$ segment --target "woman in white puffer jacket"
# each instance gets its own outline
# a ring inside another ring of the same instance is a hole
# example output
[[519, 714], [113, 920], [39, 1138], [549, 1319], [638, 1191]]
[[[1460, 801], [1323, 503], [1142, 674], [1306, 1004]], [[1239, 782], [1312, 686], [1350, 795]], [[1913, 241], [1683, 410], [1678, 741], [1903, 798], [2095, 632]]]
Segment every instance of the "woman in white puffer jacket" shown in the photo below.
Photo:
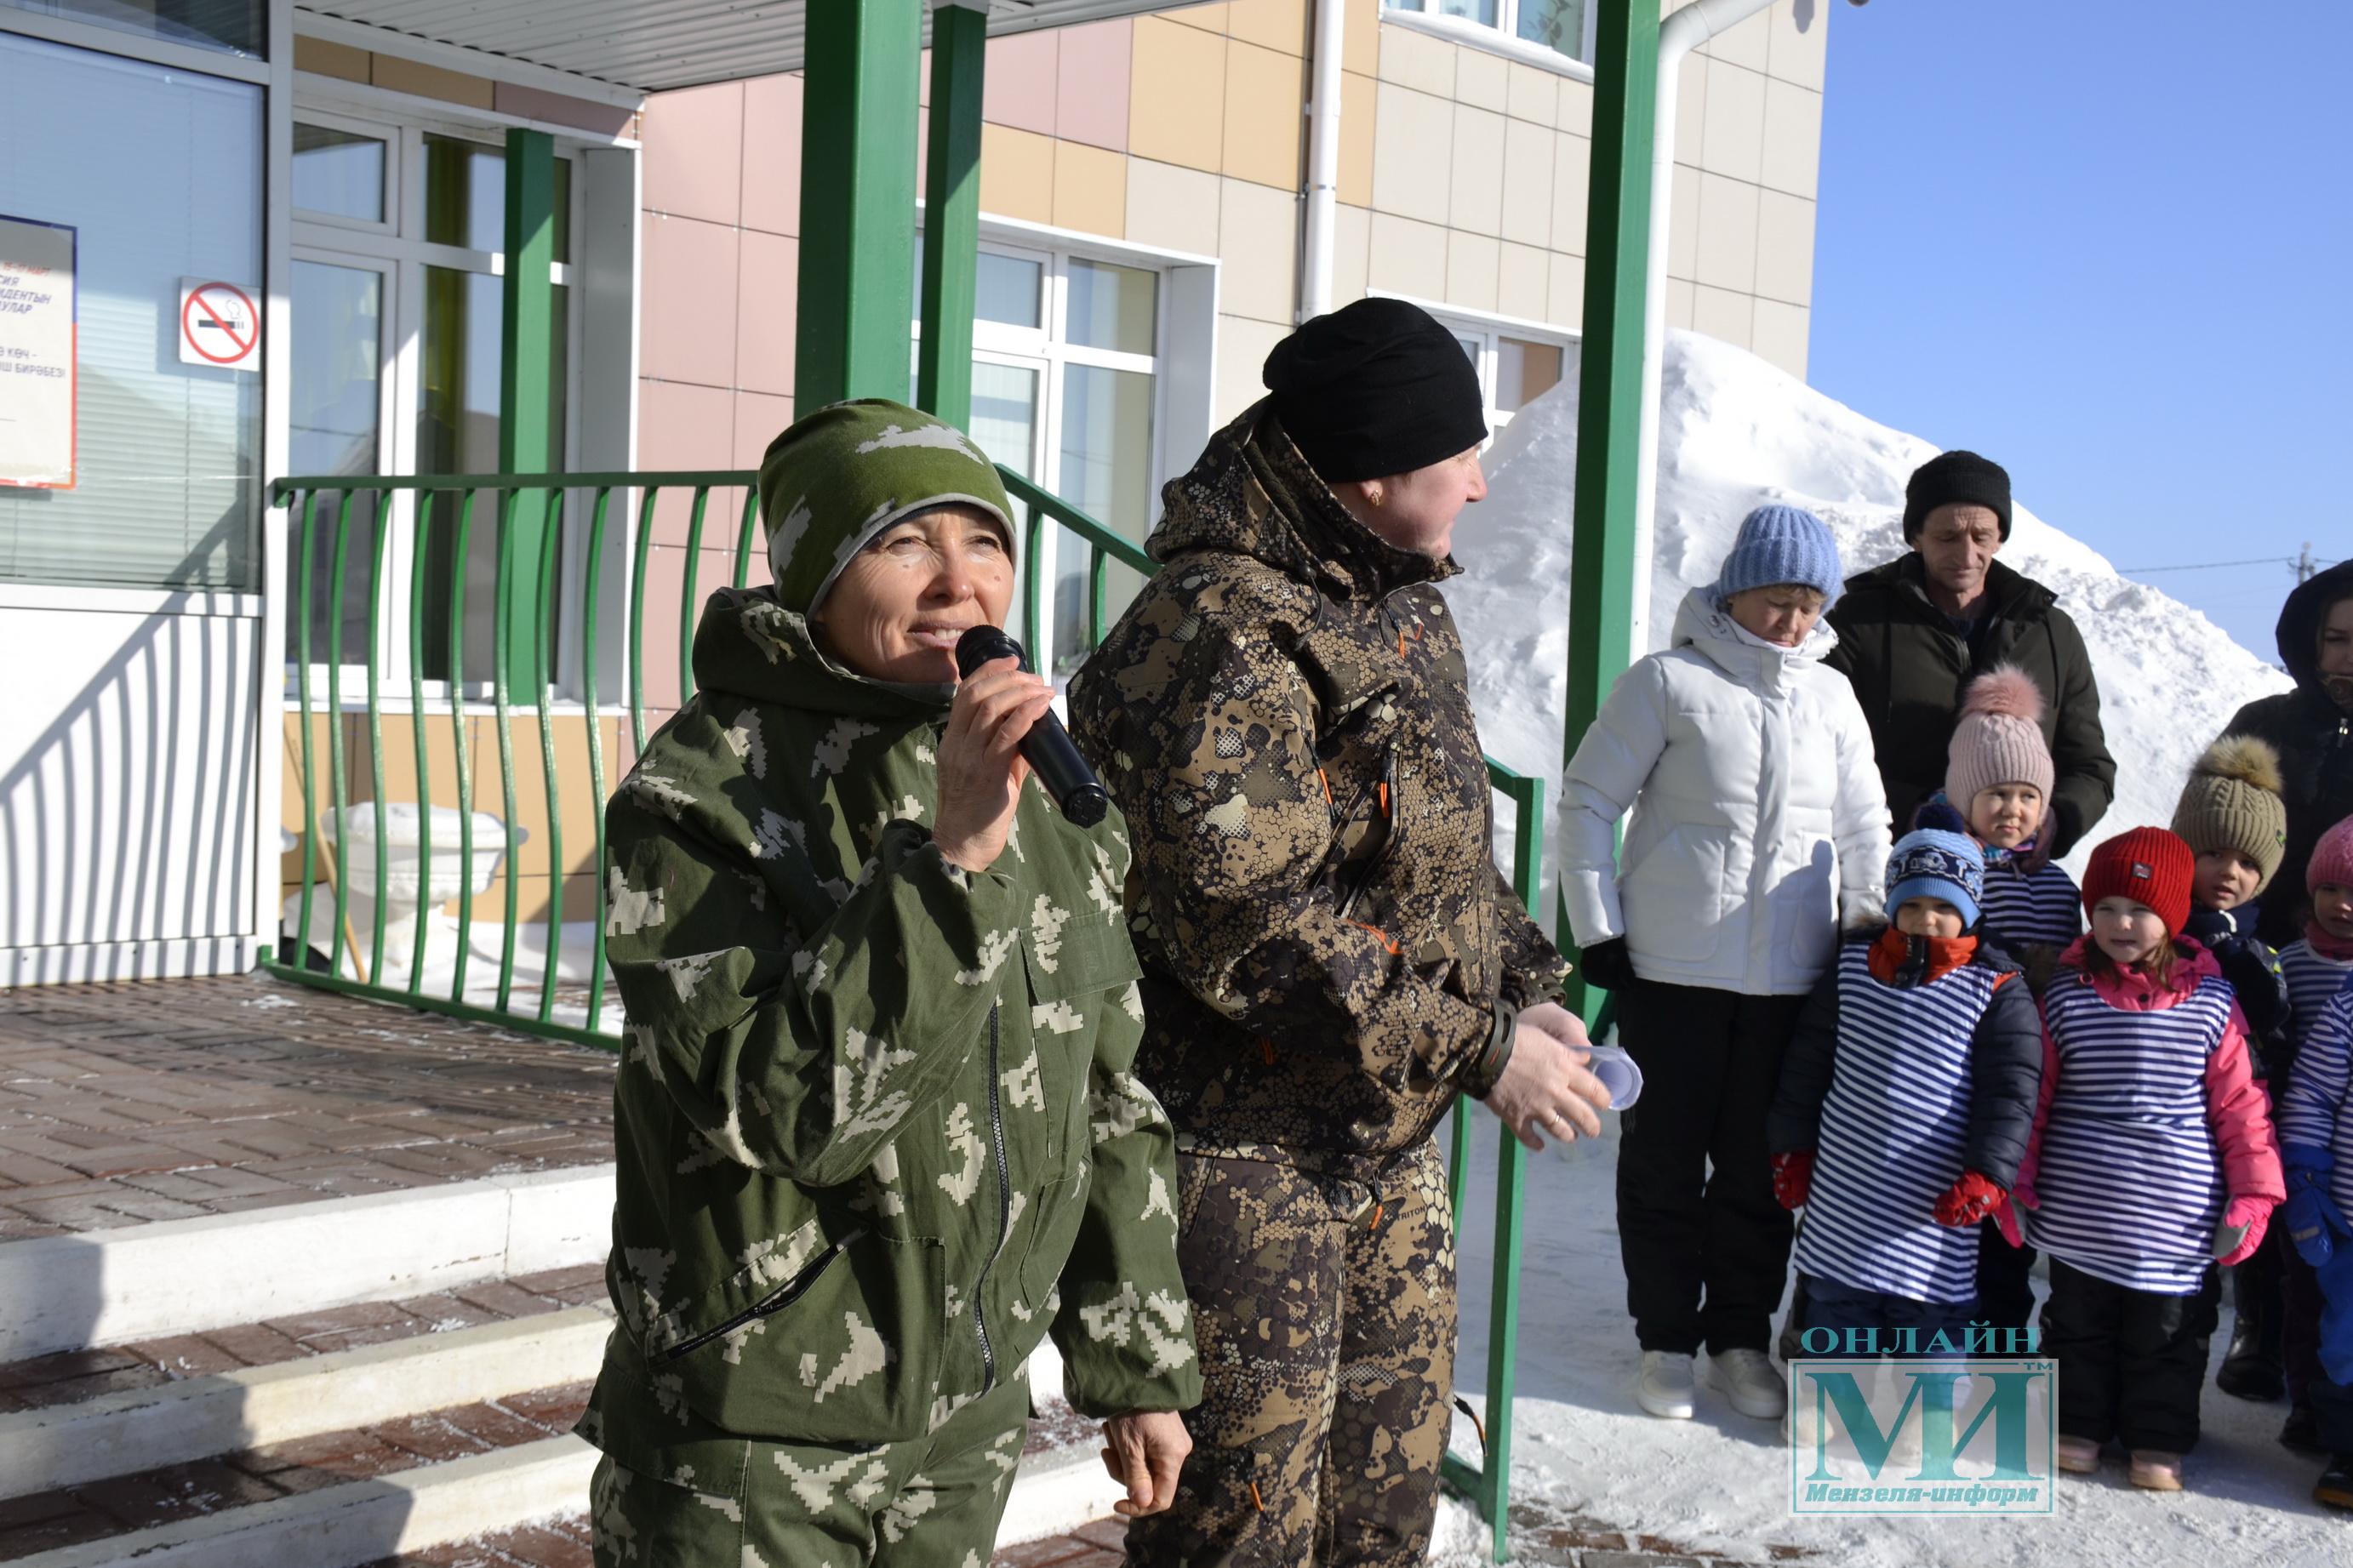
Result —
[[[1841, 586], [1836, 544], [1820, 519], [1797, 508], [1767, 505], [1749, 514], [1715, 583], [1685, 597], [1667, 650], [1641, 658], [1620, 677], [1567, 769], [1562, 812], [1562, 894], [1586, 980], [1615, 990], [1620, 1039], [1641, 1068], [1647, 1090], [1625, 1116], [1618, 1170], [1618, 1215], [1630, 1311], [1644, 1354], [1635, 1395], [1655, 1415], [1693, 1415], [1693, 1357], [1705, 1344], [1711, 1380], [1743, 1414], [1778, 1419], [1786, 1397], [1767, 1350], [1786, 1279], [1792, 1225], [1772, 1193], [1764, 1121], [1800, 1005], [1833, 956], [1841, 927], [1879, 917], [1890, 825], [1867, 722], [1846, 679], [1822, 663], [1837, 636], [1820, 617]], [[1631, 810], [1622, 857], [1615, 848], [1616, 824]]]

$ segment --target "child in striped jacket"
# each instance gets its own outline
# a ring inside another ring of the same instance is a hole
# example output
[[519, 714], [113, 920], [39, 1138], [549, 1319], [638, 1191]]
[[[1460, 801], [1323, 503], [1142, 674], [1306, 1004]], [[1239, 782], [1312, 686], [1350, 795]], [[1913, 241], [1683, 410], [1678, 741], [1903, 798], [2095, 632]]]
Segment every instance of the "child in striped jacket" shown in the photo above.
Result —
[[2083, 890], [2092, 931], [2064, 952], [2042, 1001], [2045, 1056], [2036, 1121], [2013, 1194], [2026, 1212], [2025, 1236], [2052, 1258], [2042, 1349], [2059, 1361], [2059, 1468], [2094, 1472], [2111, 1437], [2129, 1450], [2131, 1482], [2155, 1490], [2180, 1489], [2183, 1458], [2199, 1439], [2199, 1399], [2220, 1297], [2215, 1263], [2237, 1264], [2256, 1247], [2285, 1189], [2262, 1089], [2254, 1078], [2244, 1020], [2212, 954], [2180, 932], [2189, 918], [2196, 857], [2177, 835], [2146, 826], [2109, 839], [2092, 853]]
[[1767, 1128], [1777, 1195], [1785, 1207], [1806, 1209], [1796, 1261], [1807, 1291], [1800, 1348], [1816, 1355], [1873, 1343], [1894, 1352], [1965, 1351], [1978, 1307], [1976, 1226], [2006, 1202], [2032, 1120], [2042, 1056], [2039, 1020], [2017, 964], [1968, 931], [1978, 921], [1984, 863], [1972, 839], [1953, 831], [1914, 831], [1895, 846], [1885, 874], [1894, 924], [1850, 936], [1834, 964], [1810, 994], [1786, 1056]]
[[[2249, 1027], [2254, 1069], [2275, 1111], [2294, 1054], [2288, 993], [2276, 955], [2257, 934], [2261, 897], [2284, 857], [2286, 821], [2277, 751], [2253, 736], [2224, 735], [2199, 758], [2177, 804], [2172, 827], [2196, 856], [2190, 910], [2185, 932], [2212, 952]], [[2266, 1404], [2287, 1394], [2299, 1401], [2306, 1378], [2284, 1363], [2288, 1307], [2282, 1268], [2292, 1250], [2275, 1229], [2254, 1253], [2231, 1271], [2229, 1285], [2234, 1310], [2231, 1342], [2215, 1379], [2217, 1388], [2236, 1397]]]
[[[2347, 818], [2321, 836], [2306, 865], [2305, 935], [2281, 951], [2278, 963], [2290, 996], [2290, 1062], [2299, 1059], [2337, 995], [2353, 984], [2353, 818]], [[2322, 1289], [2313, 1268], [2292, 1247], [2281, 1254], [2282, 1353], [2285, 1385], [2291, 1407], [2279, 1438], [2285, 1447], [2304, 1451], [2327, 1453], [2316, 1412], [2307, 1392], [2321, 1379]], [[2276, 1071], [2272, 1091], [2278, 1097], [2295, 1074]]]
[[[2016, 666], [1996, 666], [1969, 683], [1951, 741], [1942, 800], [1961, 816], [1987, 860], [1980, 936], [2021, 959], [2029, 948], [2063, 949], [2082, 930], [2079, 892], [2069, 874], [2051, 858], [2057, 824], [2051, 805], [2056, 773], [2041, 728], [2043, 700], [2032, 679]], [[1925, 808], [1916, 826], [1934, 825]]]
[[2303, 937], [2280, 951], [2280, 964], [2290, 992], [2294, 1036], [2301, 1042], [2339, 989], [2353, 979], [2353, 817], [2347, 817], [2321, 835], [2305, 868], [2308, 904]]
[[2318, 1324], [2319, 1373], [2306, 1388], [2316, 1445], [2332, 1457], [2314, 1492], [2316, 1500], [2334, 1507], [2353, 1510], [2353, 981], [2347, 982], [2309, 1026], [2281, 1108], [2279, 1131], [2288, 1193], [2281, 1223], [2304, 1262], [2316, 1270], [2323, 1303]]
[[[2042, 963], [2074, 941], [2081, 929], [2080, 893], [2067, 871], [2050, 858], [2057, 825], [2050, 805], [2056, 773], [2040, 725], [2044, 703], [2034, 681], [2015, 665], [1999, 665], [1970, 682], [1948, 749], [1947, 774], [1940, 800], [1960, 817], [1985, 858], [1983, 914], [1977, 934], [2018, 960]], [[1978, 1227], [1978, 1277], [1981, 1316], [2000, 1330], [2023, 1330], [2033, 1315], [2032, 1249], [2012, 1245], [1990, 1219]], [[1944, 826], [1935, 800], [1919, 814], [1918, 826]]]

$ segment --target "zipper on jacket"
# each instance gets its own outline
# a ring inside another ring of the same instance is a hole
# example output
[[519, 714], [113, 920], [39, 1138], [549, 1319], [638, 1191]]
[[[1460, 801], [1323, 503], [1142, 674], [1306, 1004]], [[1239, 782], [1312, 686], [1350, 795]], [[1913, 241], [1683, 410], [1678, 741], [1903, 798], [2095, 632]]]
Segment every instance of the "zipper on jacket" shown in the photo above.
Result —
[[794, 1303], [848, 1247], [869, 1234], [861, 1227], [844, 1236], [770, 1295], [751, 1307], [715, 1326], [669, 1348], [656, 1358], [655, 1364], [668, 1364], [709, 1343], [755, 1321], [770, 1316]]
[[1386, 796], [1387, 805], [1383, 815], [1386, 833], [1383, 844], [1365, 864], [1363, 869], [1337, 911], [1341, 919], [1348, 920], [1363, 893], [1375, 879], [1382, 867], [1391, 858], [1403, 837], [1403, 818], [1398, 808], [1398, 797], [1395, 784], [1396, 752], [1393, 747], [1384, 757], [1378, 794]]
[[993, 1005], [989, 1016], [988, 1085], [991, 1131], [999, 1194], [999, 1233], [996, 1245], [975, 1281], [972, 1306], [974, 1322], [983, 1359], [984, 1381], [981, 1393], [985, 1394], [994, 1388], [996, 1367], [993, 1346], [985, 1321], [983, 1287], [1008, 1242], [1011, 1219], [1009, 1170], [1004, 1134], [999, 1077], [999, 1009]]

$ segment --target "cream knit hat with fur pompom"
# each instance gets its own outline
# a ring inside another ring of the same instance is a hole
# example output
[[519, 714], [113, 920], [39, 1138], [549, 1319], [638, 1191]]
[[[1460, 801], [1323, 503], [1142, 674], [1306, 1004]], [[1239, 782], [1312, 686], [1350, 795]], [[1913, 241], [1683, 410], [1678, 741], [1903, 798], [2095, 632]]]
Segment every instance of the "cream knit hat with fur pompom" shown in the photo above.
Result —
[[2269, 743], [2250, 735], [2225, 735], [2214, 742], [2197, 762], [2178, 803], [2171, 829], [2199, 853], [2232, 848], [2244, 854], [2260, 868], [2263, 886], [2267, 886], [2284, 859], [2286, 824], [2278, 753]]

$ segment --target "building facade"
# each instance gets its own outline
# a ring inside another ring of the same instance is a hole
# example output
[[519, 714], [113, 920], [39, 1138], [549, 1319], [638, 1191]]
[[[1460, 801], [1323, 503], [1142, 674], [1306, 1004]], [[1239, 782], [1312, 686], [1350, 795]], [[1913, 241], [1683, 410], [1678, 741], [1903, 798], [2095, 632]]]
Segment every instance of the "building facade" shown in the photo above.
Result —
[[[797, 20], [734, 16], [689, 37], [655, 0], [481, 0], [460, 14], [417, 0], [343, 0], [332, 16], [280, 0], [0, 0], [0, 121], [20, 155], [0, 162], [0, 648], [12, 695], [0, 708], [0, 984], [233, 971], [333, 935], [289, 928], [308, 832], [320, 877], [336, 875], [335, 834], [382, 802], [464, 805], [515, 837], [489, 880], [440, 905], [500, 926], [510, 905], [568, 953], [596, 910], [594, 738], [607, 787], [631, 760], [627, 687], [658, 720], [685, 689], [678, 625], [734, 567], [742, 492], [713, 493], [708, 528], [667, 494], [634, 558], [620, 522], [592, 560], [582, 496], [557, 508], [548, 548], [555, 605], [533, 668], [509, 665], [492, 621], [499, 523], [465, 544], [412, 493], [388, 489], [292, 522], [269, 492], [281, 476], [750, 468], [793, 413], [801, 87]], [[1314, 0], [1252, 0], [1160, 11], [1148, 0], [1041, 0], [993, 17], [987, 72], [973, 429], [997, 458], [1136, 539], [1150, 529], [1159, 486], [1258, 395], [1258, 365], [1300, 311]], [[1345, 0], [1332, 300], [1400, 294], [1439, 311], [1479, 362], [1495, 424], [1574, 368], [1592, 96], [1580, 0], [1428, 0], [1441, 15]], [[1670, 317], [1803, 373], [1827, 6], [1783, 0], [1685, 61], [1674, 184]], [[508, 156], [551, 157], [553, 339], [544, 367], [504, 363]], [[582, 614], [590, 573], [674, 607], [639, 637]], [[1048, 530], [1054, 662], [1074, 659], [1079, 560]], [[518, 451], [506, 413], [524, 395], [547, 421], [546, 450]], [[519, 716], [497, 719], [496, 674]]]

